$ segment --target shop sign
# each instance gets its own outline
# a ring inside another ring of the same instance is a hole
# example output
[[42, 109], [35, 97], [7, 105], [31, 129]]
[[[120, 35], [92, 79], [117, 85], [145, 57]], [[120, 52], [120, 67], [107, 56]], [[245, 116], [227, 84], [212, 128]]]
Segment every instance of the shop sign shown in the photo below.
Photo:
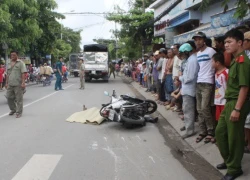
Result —
[[23, 61], [26, 65], [31, 64], [31, 58], [28, 56], [23, 56], [18, 58]]

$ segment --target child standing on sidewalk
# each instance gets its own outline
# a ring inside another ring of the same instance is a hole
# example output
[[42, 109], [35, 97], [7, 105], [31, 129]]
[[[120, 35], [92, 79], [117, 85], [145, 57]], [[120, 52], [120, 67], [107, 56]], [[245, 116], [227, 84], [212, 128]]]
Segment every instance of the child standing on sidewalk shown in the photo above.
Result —
[[227, 85], [228, 73], [229, 70], [225, 67], [224, 60], [224, 55], [220, 53], [217, 53], [213, 55], [212, 60], [212, 64], [216, 71], [215, 76], [215, 92], [214, 103], [216, 106], [216, 121], [218, 121], [220, 117], [220, 115], [224, 108], [226, 101], [225, 97], [225, 93]]

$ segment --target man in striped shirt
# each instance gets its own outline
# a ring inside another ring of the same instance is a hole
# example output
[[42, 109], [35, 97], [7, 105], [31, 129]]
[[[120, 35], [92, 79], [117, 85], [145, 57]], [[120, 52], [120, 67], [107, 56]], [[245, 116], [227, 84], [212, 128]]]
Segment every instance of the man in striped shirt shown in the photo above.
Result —
[[213, 116], [211, 112], [211, 101], [213, 96], [214, 88], [214, 79], [215, 71], [212, 65], [212, 56], [216, 53], [214, 49], [206, 46], [206, 35], [202, 32], [197, 32], [193, 37], [196, 47], [199, 51], [197, 54], [197, 58], [198, 62], [200, 68], [198, 73], [197, 84], [196, 92], [197, 106], [198, 116], [200, 129], [201, 131], [199, 135], [196, 140], [197, 143], [201, 141], [205, 138], [205, 143], [213, 142], [215, 141], [214, 136], [214, 120]]

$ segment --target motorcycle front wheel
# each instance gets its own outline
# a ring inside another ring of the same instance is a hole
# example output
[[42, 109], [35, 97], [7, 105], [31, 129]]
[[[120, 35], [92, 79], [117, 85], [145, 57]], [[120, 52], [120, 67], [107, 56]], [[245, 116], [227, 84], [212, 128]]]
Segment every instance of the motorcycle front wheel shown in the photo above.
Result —
[[155, 101], [151, 100], [145, 100], [145, 102], [147, 105], [146, 114], [150, 114], [154, 113], [157, 109], [157, 103]]

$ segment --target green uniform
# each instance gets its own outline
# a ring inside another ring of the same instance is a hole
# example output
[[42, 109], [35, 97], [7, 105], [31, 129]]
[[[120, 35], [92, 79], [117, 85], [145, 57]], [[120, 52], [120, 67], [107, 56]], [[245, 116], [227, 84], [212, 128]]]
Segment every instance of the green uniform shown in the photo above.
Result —
[[18, 59], [13, 67], [11, 67], [11, 63], [8, 64], [7, 69], [8, 83], [7, 94], [6, 96], [8, 100], [8, 104], [11, 111], [20, 114], [22, 114], [23, 108], [23, 89], [21, 88], [22, 80], [22, 74], [27, 72], [25, 65], [22, 61], [19, 60]]
[[239, 121], [233, 123], [230, 119], [231, 114], [234, 109], [236, 105], [240, 90], [240, 86], [245, 86], [250, 87], [250, 61], [245, 52], [242, 52], [232, 61], [230, 67], [229, 71], [229, 75], [225, 97], [227, 101], [225, 107], [225, 108], [220, 117], [218, 124], [216, 128], [216, 137], [218, 146], [221, 154], [227, 166], [227, 174], [234, 175], [242, 172], [241, 166], [241, 162], [243, 157], [244, 151], [244, 126], [246, 117], [249, 112], [250, 103], [249, 99], [250, 95], [248, 91], [247, 99], [241, 109]]

